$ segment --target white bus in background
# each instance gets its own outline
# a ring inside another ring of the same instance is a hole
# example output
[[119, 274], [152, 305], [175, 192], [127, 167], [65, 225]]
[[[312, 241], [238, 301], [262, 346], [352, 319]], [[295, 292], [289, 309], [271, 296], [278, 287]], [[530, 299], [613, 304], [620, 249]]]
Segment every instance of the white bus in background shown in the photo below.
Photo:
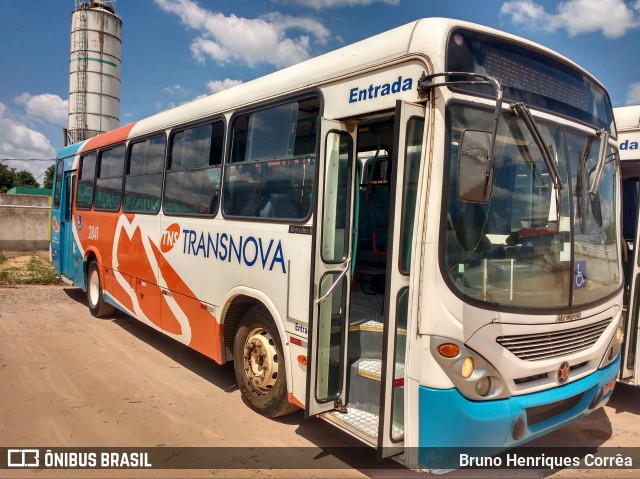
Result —
[[92, 314], [104, 315], [115, 307], [221, 363], [233, 361], [242, 397], [251, 408], [271, 418], [302, 408], [306, 416], [318, 416], [408, 466], [432, 466], [437, 447], [510, 448], [557, 429], [605, 404], [611, 394], [619, 370], [623, 282], [619, 235], [620, 180], [610, 98], [601, 84], [577, 65], [546, 48], [493, 29], [450, 19], [423, 19], [281, 71], [142, 120], [62, 150], [57, 165], [52, 212], [52, 255], [63, 280], [85, 289]]
[[640, 299], [640, 270], [638, 252], [639, 231], [638, 226], [640, 171], [640, 105], [615, 108], [614, 112], [616, 123], [620, 153], [622, 180], [622, 218], [623, 260], [625, 279], [625, 287], [624, 302], [626, 313], [625, 335], [620, 376], [621, 381], [635, 385], [640, 385], [640, 358], [637, 350], [638, 346]]

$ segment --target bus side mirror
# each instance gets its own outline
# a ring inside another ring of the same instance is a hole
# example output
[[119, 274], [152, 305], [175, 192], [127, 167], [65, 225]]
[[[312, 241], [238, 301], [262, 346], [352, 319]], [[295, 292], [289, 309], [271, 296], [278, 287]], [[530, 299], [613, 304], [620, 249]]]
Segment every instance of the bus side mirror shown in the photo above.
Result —
[[488, 202], [491, 196], [493, 167], [492, 134], [484, 131], [464, 130], [459, 148], [458, 171], [458, 196], [461, 201], [480, 203]]

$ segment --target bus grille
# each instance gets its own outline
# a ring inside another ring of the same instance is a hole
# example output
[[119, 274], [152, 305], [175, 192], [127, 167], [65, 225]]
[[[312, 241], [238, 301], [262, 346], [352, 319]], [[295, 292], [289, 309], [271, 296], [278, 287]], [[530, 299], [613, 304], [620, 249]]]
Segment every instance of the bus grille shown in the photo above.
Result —
[[566, 355], [587, 349], [595, 344], [610, 323], [613, 318], [609, 318], [586, 326], [554, 332], [521, 335], [501, 336], [495, 340], [521, 360], [532, 361], [547, 359]]

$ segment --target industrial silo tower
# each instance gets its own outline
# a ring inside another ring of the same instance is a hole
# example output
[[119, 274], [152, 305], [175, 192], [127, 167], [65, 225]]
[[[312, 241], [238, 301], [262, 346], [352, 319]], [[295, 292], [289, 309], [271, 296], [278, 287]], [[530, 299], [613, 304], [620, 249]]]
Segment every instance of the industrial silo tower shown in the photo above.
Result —
[[75, 8], [72, 14], [69, 95], [69, 117], [68, 132], [69, 140], [73, 143], [89, 138], [118, 127], [120, 111], [121, 42], [122, 22], [115, 14], [115, 0], [93, 0], [89, 1], [75, 0]]

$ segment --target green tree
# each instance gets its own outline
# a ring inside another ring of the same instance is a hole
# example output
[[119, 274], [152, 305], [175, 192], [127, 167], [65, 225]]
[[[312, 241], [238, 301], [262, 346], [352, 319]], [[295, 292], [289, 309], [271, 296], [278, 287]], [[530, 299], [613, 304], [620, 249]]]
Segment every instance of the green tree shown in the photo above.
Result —
[[45, 172], [43, 187], [46, 188], [51, 189], [53, 188], [53, 184], [55, 169], [55, 165], [51, 165]]
[[15, 178], [15, 169], [6, 166], [0, 163], [0, 193], [5, 193], [14, 186]]
[[36, 187], [36, 188], [40, 186], [36, 179], [35, 179], [31, 173], [26, 170], [16, 171], [15, 175], [14, 186], [19, 187]]

